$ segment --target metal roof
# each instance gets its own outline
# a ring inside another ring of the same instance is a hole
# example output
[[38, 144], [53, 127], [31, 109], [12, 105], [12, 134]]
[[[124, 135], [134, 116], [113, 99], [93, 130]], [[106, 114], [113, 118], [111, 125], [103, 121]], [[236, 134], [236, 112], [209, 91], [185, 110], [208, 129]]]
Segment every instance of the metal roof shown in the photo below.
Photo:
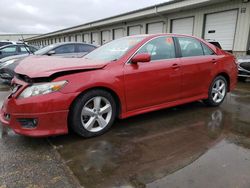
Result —
[[26, 38], [25, 41], [40, 39], [46, 37], [50, 37], [64, 34], [68, 34], [79, 31], [86, 30], [116, 23], [119, 23], [127, 21], [134, 19], [139, 19], [143, 17], [151, 15], [171, 12], [176, 11], [184, 7], [188, 8], [188, 7], [203, 6], [207, 4], [211, 4], [215, 2], [219, 3], [226, 0], [198, 0], [200, 1], [194, 0], [171, 0], [166, 2], [143, 8], [121, 14], [106, 18], [94, 21], [79, 25], [51, 32], [37, 36], [29, 38]]

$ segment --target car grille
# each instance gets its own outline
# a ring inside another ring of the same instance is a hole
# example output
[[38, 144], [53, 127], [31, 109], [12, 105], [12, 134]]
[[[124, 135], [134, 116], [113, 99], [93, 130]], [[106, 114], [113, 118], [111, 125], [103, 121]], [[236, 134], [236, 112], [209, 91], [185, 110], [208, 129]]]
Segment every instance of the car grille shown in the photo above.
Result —
[[239, 64], [240, 67], [248, 71], [250, 71], [250, 62], [243, 62]]

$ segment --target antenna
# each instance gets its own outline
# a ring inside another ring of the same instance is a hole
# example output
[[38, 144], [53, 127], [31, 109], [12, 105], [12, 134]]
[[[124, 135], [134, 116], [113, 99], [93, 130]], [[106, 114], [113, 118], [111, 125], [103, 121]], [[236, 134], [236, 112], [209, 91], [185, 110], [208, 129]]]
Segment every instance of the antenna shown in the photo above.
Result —
[[21, 34], [22, 39], [22, 43], [23, 43], [26, 50], [30, 55], [32, 53], [34, 56], [34, 52], [32, 52], [29, 48], [29, 47], [24, 41], [23, 35]]

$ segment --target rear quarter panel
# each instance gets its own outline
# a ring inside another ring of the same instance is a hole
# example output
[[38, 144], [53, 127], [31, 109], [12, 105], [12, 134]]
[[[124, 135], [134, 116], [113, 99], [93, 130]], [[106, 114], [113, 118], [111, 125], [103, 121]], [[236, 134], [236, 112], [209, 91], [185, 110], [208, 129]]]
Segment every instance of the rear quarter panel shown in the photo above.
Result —
[[236, 61], [234, 56], [233, 55], [226, 52], [222, 53], [222, 54], [217, 56], [219, 57], [216, 65], [216, 69], [214, 70], [213, 79], [218, 75], [223, 74], [227, 74], [229, 77], [229, 85], [230, 83], [228, 90], [231, 91], [236, 87], [237, 81], [237, 75], [238, 73]]

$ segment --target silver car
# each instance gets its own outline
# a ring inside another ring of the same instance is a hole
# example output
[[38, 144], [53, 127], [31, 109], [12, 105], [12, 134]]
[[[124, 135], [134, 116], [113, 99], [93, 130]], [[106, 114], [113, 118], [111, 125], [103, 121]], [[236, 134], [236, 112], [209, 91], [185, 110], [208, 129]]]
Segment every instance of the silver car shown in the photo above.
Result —
[[238, 58], [238, 72], [239, 70], [238, 77], [239, 81], [243, 81], [245, 82], [249, 77], [250, 79], [250, 56], [244, 56], [246, 57], [242, 57]]
[[7, 57], [0, 60], [0, 84], [5, 84], [10, 85], [11, 81], [15, 74], [14, 70], [15, 68], [21, 61], [23, 59], [30, 55], [35, 55], [40, 56], [44, 55], [51, 56], [58, 56], [66, 58], [69, 57], [75, 58], [79, 58], [83, 56], [97, 48], [97, 46], [90, 44], [81, 43], [73, 42], [68, 42], [64, 43], [59, 43], [50, 45], [43, 48], [37, 51], [33, 54], [25, 54]]

